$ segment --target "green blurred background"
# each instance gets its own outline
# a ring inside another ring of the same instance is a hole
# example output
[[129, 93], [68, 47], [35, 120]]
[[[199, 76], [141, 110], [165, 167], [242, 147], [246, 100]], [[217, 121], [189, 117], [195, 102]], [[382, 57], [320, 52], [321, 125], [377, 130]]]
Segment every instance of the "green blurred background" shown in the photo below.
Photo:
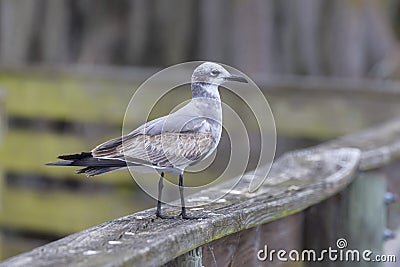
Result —
[[[207, 0], [199, 1], [177, 0], [0, 0], [0, 113], [2, 117], [0, 132], [0, 166], [2, 174], [0, 190], [0, 258], [6, 258], [39, 245], [114, 218], [154, 206], [155, 202], [136, 186], [128, 172], [118, 172], [91, 179], [75, 174], [73, 169], [45, 167], [44, 163], [54, 160], [57, 155], [89, 150], [100, 142], [119, 135], [126, 106], [135, 89], [147, 78], [163, 67], [182, 62], [196, 60], [208, 60], [228, 64], [246, 73], [265, 89], [271, 80], [285, 82], [287, 77], [321, 77], [326, 76], [343, 79], [397, 79], [400, 74], [400, 56], [398, 48], [398, 38], [400, 34], [400, 0]], [[346, 129], [337, 129], [334, 134], [320, 127], [299, 133], [286, 131], [278, 126], [278, 155], [288, 150], [314, 144], [326, 139], [366, 126], [353, 124]], [[224, 134], [217, 161], [201, 176], [208, 177], [225, 166], [224, 156], [229, 152], [229, 138]], [[222, 92], [223, 101], [232, 103], [244, 114], [248, 113], [246, 106], [227, 92]], [[292, 114], [292, 104], [281, 105], [280, 113]], [[155, 116], [169, 112], [170, 107], [166, 105], [158, 108]], [[256, 158], [253, 154], [248, 168], [254, 167]], [[259, 141], [255, 137], [252, 146], [256, 151]], [[184, 97], [189, 98], [191, 93], [182, 91]], [[291, 123], [303, 123], [300, 119]]]

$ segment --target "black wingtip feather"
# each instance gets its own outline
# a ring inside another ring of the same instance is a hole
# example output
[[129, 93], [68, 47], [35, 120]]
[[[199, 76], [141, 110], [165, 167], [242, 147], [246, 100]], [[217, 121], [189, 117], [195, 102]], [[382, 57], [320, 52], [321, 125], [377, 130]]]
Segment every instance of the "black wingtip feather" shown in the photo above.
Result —
[[70, 160], [67, 161], [53, 162], [47, 163], [44, 165], [49, 166], [69, 166], [74, 162]]
[[116, 159], [109, 159], [93, 158], [92, 153], [90, 152], [83, 152], [78, 154], [64, 155], [57, 157], [63, 161], [47, 163], [46, 165], [51, 166], [84, 166], [86, 167], [76, 171], [77, 174], [85, 173], [88, 176], [95, 176], [116, 170], [126, 167], [126, 162]]
[[96, 176], [103, 174], [120, 169], [122, 167], [101, 167], [93, 166], [89, 166], [82, 169], [80, 169], [75, 172], [78, 174], [82, 174], [82, 173], [89, 177]]
[[62, 155], [57, 157], [60, 159], [65, 160], [75, 161], [73, 160], [80, 160], [85, 158], [92, 157], [92, 153], [90, 152], [83, 152], [79, 154]]

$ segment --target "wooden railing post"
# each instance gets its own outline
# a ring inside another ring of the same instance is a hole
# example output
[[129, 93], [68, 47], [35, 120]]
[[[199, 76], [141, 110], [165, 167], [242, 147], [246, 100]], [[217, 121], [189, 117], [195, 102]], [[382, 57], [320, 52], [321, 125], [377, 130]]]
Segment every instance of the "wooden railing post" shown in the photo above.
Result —
[[[335, 250], [342, 250], [345, 256], [334, 261], [325, 257], [324, 261], [324, 266], [365, 266], [366, 262], [362, 258], [362, 253], [366, 250], [370, 250], [373, 254], [372, 255], [382, 254], [383, 250], [383, 233], [386, 222], [386, 211], [384, 201], [384, 195], [386, 191], [386, 183], [385, 176], [381, 173], [375, 172], [360, 173], [350, 186], [335, 196], [306, 210], [305, 233], [305, 248], [320, 251], [330, 247]], [[321, 266], [321, 262], [307, 262], [305, 266]], [[349, 250], [358, 250], [359, 257], [345, 252]], [[381, 263], [375, 262], [370, 262], [368, 266], [381, 266]]]
[[[384, 201], [384, 196], [387, 189], [385, 176], [383, 174], [373, 171], [375, 172], [362, 173], [359, 176], [350, 187], [349, 198], [349, 226], [348, 224], [349, 241], [348, 248], [352, 247], [361, 250], [370, 250], [375, 254], [383, 254], [383, 235], [386, 223], [386, 209]], [[380, 266], [379, 264], [374, 266]]]
[[202, 247], [198, 247], [178, 257], [164, 265], [163, 267], [203, 267], [202, 258]]

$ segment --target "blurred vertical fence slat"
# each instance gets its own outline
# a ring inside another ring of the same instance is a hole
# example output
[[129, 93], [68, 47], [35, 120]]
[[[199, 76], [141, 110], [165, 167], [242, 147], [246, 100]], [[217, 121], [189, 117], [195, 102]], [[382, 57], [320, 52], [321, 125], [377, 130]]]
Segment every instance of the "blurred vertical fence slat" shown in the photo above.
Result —
[[126, 41], [127, 46], [126, 49], [126, 55], [129, 62], [136, 62], [136, 64], [143, 64], [145, 60], [144, 61], [143, 55], [146, 55], [146, 48], [150, 39], [151, 31], [151, 18], [152, 16], [150, 6], [152, 1], [144, 0], [138, 0], [134, 1], [129, 1], [129, 13], [130, 13], [127, 24], [126, 35], [127, 40]]
[[219, 62], [223, 62], [226, 59], [232, 58], [232, 46], [230, 45], [231, 39], [232, 24], [231, 26], [232, 17], [230, 16], [232, 9], [231, 1], [227, 0], [221, 0], [217, 1], [209, 0], [204, 0], [199, 6], [199, 31], [197, 36], [198, 48], [198, 54], [201, 59]]
[[[6, 125], [5, 116], [5, 92], [4, 88], [0, 88], [0, 148], [3, 144], [4, 140], [4, 134]], [[0, 211], [3, 207], [3, 202], [1, 197], [3, 197], [1, 195], [4, 190], [4, 168], [3, 164], [0, 163]], [[0, 228], [0, 258], [2, 259], [14, 254], [4, 254], [3, 251], [3, 247], [5, 243], [4, 241], [4, 237], [2, 232]]]
[[125, 1], [121, 1], [115, 2], [86, 0], [88, 1], [78, 1], [77, 6], [79, 9], [82, 21], [81, 29], [70, 29], [73, 30], [80, 30], [82, 41], [80, 45], [81, 50], [78, 57], [78, 61], [87, 64], [111, 64], [121, 60], [121, 43], [123, 39], [124, 30], [126, 23], [127, 9], [127, 5]]
[[0, 3], [0, 38], [1, 42], [0, 49], [0, 59], [3, 65], [23, 65], [29, 63], [29, 53], [32, 48], [33, 39], [37, 25], [34, 21], [38, 18], [37, 7], [37, 1], [11, 0], [2, 0]]
[[231, 24], [228, 30], [232, 28], [232, 37], [230, 42], [232, 49], [232, 57], [233, 63], [237, 66], [245, 66], [247, 71], [254, 73], [257, 72], [267, 72], [271, 73], [272, 69], [271, 63], [273, 62], [271, 47], [273, 46], [272, 26], [274, 25], [273, 20], [273, 2], [260, 0], [248, 1], [236, 0], [238, 1], [232, 1], [233, 9], [231, 16]]
[[181, 63], [188, 57], [193, 43], [197, 38], [196, 26], [196, 22], [193, 18], [195, 17], [195, 8], [197, 3], [193, 1], [179, 0], [165, 1], [157, 1], [156, 7], [155, 18], [156, 23], [155, 26], [154, 31], [158, 36], [157, 42], [159, 49], [163, 51], [163, 62], [168, 62], [171, 64]]
[[70, 36], [68, 30], [69, 29], [68, 25], [70, 18], [67, 7], [68, 0], [60, 0], [54, 1], [50, 0], [46, 0], [44, 6], [44, 23], [43, 28], [40, 32], [41, 40], [41, 51], [42, 57], [44, 62], [50, 63], [65, 62], [69, 62], [70, 58], [68, 47]]

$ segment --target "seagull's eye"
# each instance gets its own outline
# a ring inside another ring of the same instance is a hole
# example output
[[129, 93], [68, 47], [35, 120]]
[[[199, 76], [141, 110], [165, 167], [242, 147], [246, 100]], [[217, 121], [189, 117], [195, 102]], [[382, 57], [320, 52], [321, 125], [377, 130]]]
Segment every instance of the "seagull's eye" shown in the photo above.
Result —
[[212, 70], [211, 73], [212, 76], [218, 76], [220, 73], [220, 71], [216, 70]]

